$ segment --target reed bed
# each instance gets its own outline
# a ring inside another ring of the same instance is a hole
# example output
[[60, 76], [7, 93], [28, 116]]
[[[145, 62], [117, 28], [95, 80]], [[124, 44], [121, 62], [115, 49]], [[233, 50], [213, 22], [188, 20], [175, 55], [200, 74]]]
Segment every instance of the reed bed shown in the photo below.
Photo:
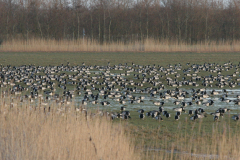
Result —
[[97, 115], [93, 120], [84, 114], [74, 111], [74, 105], [64, 106], [64, 111], [60, 111], [60, 107], [56, 105], [51, 105], [51, 110], [49, 111], [49, 106], [43, 106], [40, 104], [35, 105], [27, 102], [23, 103], [8, 97], [1, 100], [0, 113], [0, 159], [48, 159], [85, 159], [89, 160], [98, 159], [139, 159], [139, 157], [134, 154], [134, 146], [132, 145], [130, 140], [125, 134], [122, 126], [117, 124], [114, 125], [104, 117], [100, 119]]
[[195, 44], [190, 45], [184, 42], [173, 41], [167, 40], [162, 40], [146, 39], [142, 41], [126, 42], [121, 41], [113, 42], [109, 42], [101, 44], [95, 40], [84, 39], [72, 40], [61, 40], [45, 39], [41, 39], [31, 38], [33, 39], [26, 40], [16, 39], [5, 41], [0, 46], [0, 52], [235, 52], [240, 51], [240, 41], [234, 40], [236, 41], [226, 41], [218, 42], [214, 41], [204, 42], [199, 42]]

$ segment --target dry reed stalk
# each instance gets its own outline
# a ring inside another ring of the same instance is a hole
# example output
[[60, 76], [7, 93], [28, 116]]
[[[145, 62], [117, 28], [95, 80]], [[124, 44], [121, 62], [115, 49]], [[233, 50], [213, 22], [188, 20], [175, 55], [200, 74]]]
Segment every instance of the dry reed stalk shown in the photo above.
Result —
[[44, 52], [137, 52], [141, 51], [148, 52], [235, 52], [240, 51], [240, 42], [236, 40], [236, 41], [215, 42], [215, 41], [206, 42], [202, 43], [200, 42], [196, 44], [190, 45], [186, 43], [182, 42], [163, 40], [146, 39], [142, 43], [138, 41], [132, 42], [125, 44], [121, 41], [116, 42], [104, 43], [101, 46], [97, 41], [88, 39], [70, 40], [62, 40], [42, 39], [38, 39], [34, 38], [27, 41], [25, 40], [14, 39], [8, 41], [4, 41], [0, 47], [0, 52], [39, 52], [37, 51]]
[[[1, 99], [0, 112], [0, 153], [1, 159], [77, 159], [86, 160], [101, 159], [140, 159], [134, 152], [134, 147], [131, 143], [131, 141], [126, 135], [121, 125], [114, 125], [105, 118], [101, 118], [97, 117], [93, 119], [88, 119], [81, 113], [74, 111], [74, 106], [65, 106], [67, 110], [58, 111], [62, 108], [56, 104], [51, 106], [51, 111], [48, 113], [48, 106], [42, 106], [39, 104], [36, 106], [27, 101], [22, 103], [17, 99], [12, 102], [11, 98], [7, 97]], [[44, 114], [44, 107], [47, 108]]]

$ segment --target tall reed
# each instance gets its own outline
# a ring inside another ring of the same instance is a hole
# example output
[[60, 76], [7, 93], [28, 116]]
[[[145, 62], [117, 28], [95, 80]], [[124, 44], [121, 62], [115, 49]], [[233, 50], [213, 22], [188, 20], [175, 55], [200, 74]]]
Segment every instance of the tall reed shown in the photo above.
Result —
[[97, 116], [93, 119], [87, 117], [83, 114], [74, 110], [74, 105], [64, 106], [59, 106], [56, 104], [48, 106], [43, 106], [40, 104], [35, 104], [27, 102], [20, 102], [18, 99], [14, 100], [9, 97], [1, 98], [0, 111], [0, 155], [1, 159], [61, 159], [79, 159], [83, 160], [104, 159], [139, 159], [139, 157], [134, 154], [134, 147], [131, 142], [131, 141], [125, 134], [122, 126], [117, 124], [114, 125], [105, 118], [100, 118]]
[[28, 40], [16, 39], [4, 41], [0, 47], [0, 52], [39, 52], [37, 51], [44, 52], [233, 52], [240, 51], [240, 42], [236, 40], [237, 41], [232, 41], [218, 42], [214, 41], [206, 42], [199, 42], [195, 44], [190, 45], [184, 42], [178, 42], [173, 40], [171, 41], [166, 39], [162, 40], [146, 39], [142, 41], [137, 41], [125, 43], [123, 41], [113, 42], [108, 42], [101, 44], [98, 41], [86, 39], [70, 40], [64, 40], [42, 39], [33, 38]]

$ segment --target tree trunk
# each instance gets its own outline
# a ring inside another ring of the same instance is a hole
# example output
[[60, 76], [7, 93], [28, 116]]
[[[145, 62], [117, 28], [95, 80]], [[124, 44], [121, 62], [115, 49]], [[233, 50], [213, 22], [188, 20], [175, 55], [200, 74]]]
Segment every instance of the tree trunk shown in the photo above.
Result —
[[148, 6], [147, 8], [147, 22], [146, 26], [147, 36], [147, 41], [148, 39], [148, 23], [149, 25], [148, 16]]
[[167, 12], [167, 38], [169, 41], [169, 33], [170, 27], [169, 29], [170, 25], [168, 13]]
[[90, 14], [91, 22], [91, 40], [93, 43], [93, 24], [92, 13]]
[[205, 46], [207, 44], [207, 40], [208, 32], [208, 12], [205, 19]]
[[77, 19], [78, 27], [77, 25], [78, 33], [78, 39], [80, 39], [80, 20], [78, 10], [77, 13]]
[[99, 15], [99, 41], [101, 44], [101, 32], [100, 19], [100, 13]]
[[103, 35], [103, 42], [105, 42], [105, 8], [104, 11], [104, 15], [103, 19], [104, 17], [104, 22]]

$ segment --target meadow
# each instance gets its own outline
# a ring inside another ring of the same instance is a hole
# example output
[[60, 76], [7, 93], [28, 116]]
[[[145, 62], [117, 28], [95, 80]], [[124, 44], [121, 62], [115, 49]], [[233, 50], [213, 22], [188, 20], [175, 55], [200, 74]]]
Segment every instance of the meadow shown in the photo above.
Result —
[[[173, 119], [165, 119], [161, 121], [146, 117], [143, 121], [138, 118], [137, 108], [131, 112], [131, 119], [127, 120], [118, 119], [111, 121], [101, 117], [91, 118], [87, 121], [83, 114], [75, 111], [75, 105], [63, 106], [64, 110], [68, 109], [70, 112], [58, 114], [57, 110], [59, 106], [55, 103], [56, 108], [48, 113], [44, 113], [44, 106], [38, 104], [34, 107], [27, 102], [20, 102], [20, 100], [10, 95], [5, 97], [1, 94], [1, 118], [2, 123], [0, 127], [1, 133], [0, 140], [2, 145], [0, 146], [2, 159], [47, 159], [50, 157], [53, 159], [86, 159], [184, 159], [237, 159], [239, 156], [239, 122], [231, 119], [232, 113], [227, 113], [219, 121], [214, 122], [212, 116], [208, 115], [203, 119], [199, 119], [195, 121], [190, 121], [188, 114], [183, 114], [178, 122]], [[62, 52], [32, 52], [28, 53], [22, 52], [0, 52], [0, 64], [5, 66], [8, 65], [16, 66], [23, 65], [42, 65], [42, 66], [66, 64], [68, 62], [72, 65], [81, 65], [83, 61], [87, 65], [107, 65], [108, 61], [112, 65], [122, 63], [133, 63], [144, 65], [150, 65], [154, 64], [163, 66], [180, 63], [184, 66], [188, 63], [217, 63], [222, 64], [229, 61], [238, 64], [240, 56], [238, 52], [222, 53], [184, 53], [180, 52], [174, 53], [163, 53], [151, 52], [147, 53], [139, 52], [104, 52], [82, 53], [72, 52], [68, 53]], [[94, 154], [94, 146], [96, 142], [96, 149], [101, 148], [98, 154]], [[215, 109], [208, 108], [208, 113]], [[97, 108], [91, 111], [92, 113], [96, 112]], [[92, 134], [92, 141], [88, 138]], [[81, 145], [86, 143], [86, 146]]]
[[226, 62], [230, 61], [234, 63], [238, 63], [240, 58], [239, 52], [209, 52], [205, 53], [189, 52], [170, 52], [172, 53], [164, 52], [0, 52], [0, 64], [5, 65], [11, 65], [15, 66], [24, 65], [29, 65], [29, 64], [46, 66], [51, 65], [58, 65], [70, 63], [70, 65], [80, 65], [84, 62], [87, 65], [107, 65], [109, 61], [113, 65], [128, 63], [130, 65], [132, 62], [141, 65], [150, 65], [157, 64], [155, 65], [165, 66], [169, 64], [176, 64], [181, 63], [184, 67], [188, 62], [201, 64], [206, 63], [217, 63], [222, 64]]

